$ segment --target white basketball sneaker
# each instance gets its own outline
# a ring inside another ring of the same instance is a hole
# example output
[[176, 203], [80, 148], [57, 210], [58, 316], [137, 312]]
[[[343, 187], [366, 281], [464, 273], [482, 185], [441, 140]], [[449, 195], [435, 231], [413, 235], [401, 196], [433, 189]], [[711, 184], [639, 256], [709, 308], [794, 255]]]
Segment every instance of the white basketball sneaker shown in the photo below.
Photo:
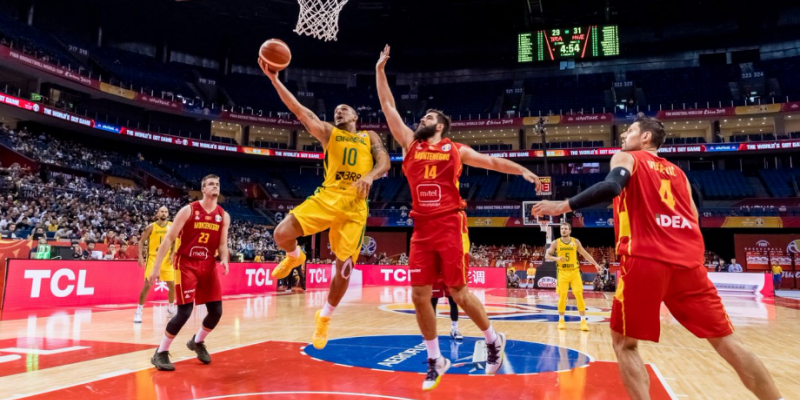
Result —
[[134, 322], [137, 323], [142, 323], [142, 311], [141, 309], [137, 309], [135, 312], [134, 318]]
[[502, 366], [504, 359], [504, 349], [506, 342], [506, 337], [504, 333], [497, 333], [497, 338], [494, 343], [486, 343], [487, 353], [487, 357], [486, 374], [495, 374]]
[[426, 377], [423, 383], [422, 389], [425, 391], [431, 391], [437, 387], [442, 377], [451, 366], [451, 362], [446, 358], [441, 356], [437, 359], [428, 359], [428, 368]]

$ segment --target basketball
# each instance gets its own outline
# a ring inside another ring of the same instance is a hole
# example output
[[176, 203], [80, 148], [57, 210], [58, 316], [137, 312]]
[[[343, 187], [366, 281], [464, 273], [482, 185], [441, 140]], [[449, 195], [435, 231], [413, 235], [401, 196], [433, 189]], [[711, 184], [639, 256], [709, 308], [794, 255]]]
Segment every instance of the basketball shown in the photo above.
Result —
[[259, 58], [268, 64], [271, 70], [276, 71], [282, 71], [288, 66], [291, 60], [291, 51], [286, 43], [278, 39], [269, 39], [262, 44], [259, 51]]

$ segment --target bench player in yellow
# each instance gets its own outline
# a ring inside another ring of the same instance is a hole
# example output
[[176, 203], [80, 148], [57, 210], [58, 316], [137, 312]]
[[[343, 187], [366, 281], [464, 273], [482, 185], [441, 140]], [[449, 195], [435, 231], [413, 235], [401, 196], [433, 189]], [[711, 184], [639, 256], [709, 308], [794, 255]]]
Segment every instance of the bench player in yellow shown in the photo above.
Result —
[[324, 181], [314, 194], [293, 210], [276, 228], [273, 236], [278, 247], [286, 252], [286, 258], [272, 271], [272, 277], [278, 279], [286, 278], [292, 270], [305, 262], [306, 256], [297, 245], [296, 239], [330, 229], [329, 234], [331, 249], [336, 255], [336, 274], [332, 281], [325, 306], [315, 314], [316, 328], [312, 338], [313, 347], [323, 349], [327, 343], [328, 327], [332, 313], [346, 292], [352, 270], [360, 252], [367, 221], [368, 211], [367, 197], [374, 180], [383, 176], [390, 167], [390, 160], [379, 136], [374, 131], [360, 132], [356, 131], [357, 112], [352, 107], [342, 104], [334, 109], [334, 125], [321, 121], [312, 111], [301, 105], [278, 78], [278, 74], [270, 70], [263, 61], [259, 59], [263, 72], [268, 76], [284, 104], [293, 112], [309, 133], [317, 139], [325, 150], [324, 166], [325, 170]]
[[581, 319], [581, 331], [589, 331], [585, 313], [585, 302], [583, 296], [583, 282], [581, 278], [580, 264], [577, 257], [578, 252], [600, 272], [600, 267], [590, 254], [585, 250], [579, 240], [571, 237], [571, 225], [564, 221], [560, 225], [561, 237], [552, 242], [545, 256], [545, 260], [557, 262], [557, 292], [559, 296], [558, 307], [559, 316], [558, 329], [566, 329], [565, 315], [568, 293], [571, 286], [577, 301], [577, 305]]
[[[155, 265], [155, 261], [159, 246], [167, 232], [168, 229], [171, 224], [168, 220], [169, 216], [169, 210], [165, 205], [158, 209], [155, 222], [147, 226], [143, 232], [139, 247], [139, 256], [138, 263], [140, 268], [146, 266], [144, 274], [144, 285], [140, 293], [139, 304], [135, 312], [134, 323], [141, 323], [144, 304], [151, 287], [149, 279]], [[168, 287], [168, 299], [169, 303], [167, 309], [169, 319], [176, 313], [173, 258], [174, 250], [178, 245], [173, 244], [168, 257], [165, 258], [160, 267], [160, 281], [165, 282]]]

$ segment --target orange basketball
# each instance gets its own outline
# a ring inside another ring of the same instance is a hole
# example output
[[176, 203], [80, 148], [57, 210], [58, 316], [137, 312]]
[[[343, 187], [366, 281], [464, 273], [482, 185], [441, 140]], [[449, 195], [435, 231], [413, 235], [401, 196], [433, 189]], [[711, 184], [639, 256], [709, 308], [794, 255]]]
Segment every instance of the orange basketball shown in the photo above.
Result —
[[276, 71], [280, 71], [286, 68], [289, 64], [291, 60], [291, 53], [287, 44], [279, 39], [269, 39], [261, 45], [259, 52], [259, 58], [269, 65], [270, 70]]

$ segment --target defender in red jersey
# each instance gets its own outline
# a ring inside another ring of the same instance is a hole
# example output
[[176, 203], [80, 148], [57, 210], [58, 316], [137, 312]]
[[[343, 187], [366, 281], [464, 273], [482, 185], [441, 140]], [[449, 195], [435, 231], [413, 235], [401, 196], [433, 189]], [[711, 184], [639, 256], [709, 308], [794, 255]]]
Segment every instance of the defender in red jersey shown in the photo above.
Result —
[[[173, 222], [159, 247], [154, 265], [161, 265], [175, 239], [180, 236], [180, 246], [176, 252], [174, 263], [176, 271], [175, 282], [178, 306], [177, 314], [169, 321], [162, 341], [151, 361], [158, 370], [173, 371], [175, 366], [170, 362], [168, 352], [171, 343], [180, 330], [192, 315], [193, 304], [205, 304], [208, 312], [199, 330], [186, 344], [189, 349], [196, 352], [199, 360], [205, 364], [211, 363], [211, 359], [203, 340], [217, 325], [222, 315], [221, 288], [219, 274], [217, 270], [216, 255], [218, 251], [225, 276], [229, 271], [228, 263], [229, 255], [227, 246], [230, 217], [217, 203], [220, 189], [219, 177], [215, 175], [208, 175], [201, 181], [202, 200], [194, 202], [184, 207], [177, 213]], [[155, 280], [158, 270], [154, 270], [150, 277], [151, 283]]]
[[449, 132], [450, 120], [442, 111], [429, 110], [421, 120], [416, 131], [409, 129], [398, 112], [385, 75], [385, 65], [389, 58], [389, 46], [386, 46], [376, 66], [377, 88], [383, 111], [394, 139], [402, 146], [404, 154], [403, 170], [408, 180], [413, 202], [411, 214], [414, 224], [409, 257], [409, 272], [416, 315], [428, 352], [428, 372], [423, 383], [423, 390], [433, 390], [450, 365], [450, 361], [441, 356], [436, 331], [436, 318], [430, 303], [433, 284], [442, 279], [456, 302], [485, 334], [487, 347], [487, 374], [493, 374], [501, 367], [504, 357], [505, 335], [495, 333], [479, 300], [467, 290], [467, 278], [470, 242], [468, 235], [465, 203], [459, 193], [459, 181], [463, 164], [521, 176], [539, 188], [540, 183], [537, 176], [525, 168], [508, 160], [486, 156], [444, 137]]
[[666, 135], [663, 124], [654, 118], [639, 117], [621, 137], [622, 151], [611, 157], [611, 170], [605, 180], [585, 190], [571, 199], [557, 202], [543, 201], [533, 207], [532, 213], [536, 215], [558, 215], [613, 199], [616, 242], [616, 251], [621, 259], [621, 273], [613, 304], [611, 322], [612, 338], [623, 381], [630, 396], [635, 400], [649, 399], [649, 379], [638, 349], [638, 340], [658, 341], [660, 332], [660, 309], [662, 301], [677, 320], [697, 337], [707, 339], [715, 349], [736, 371], [747, 387], [762, 400], [775, 400], [781, 397], [769, 373], [759, 359], [733, 335], [733, 329], [716, 290], [703, 265], [704, 242], [699, 226], [697, 209], [692, 199], [690, 183], [681, 169], [656, 154]]

